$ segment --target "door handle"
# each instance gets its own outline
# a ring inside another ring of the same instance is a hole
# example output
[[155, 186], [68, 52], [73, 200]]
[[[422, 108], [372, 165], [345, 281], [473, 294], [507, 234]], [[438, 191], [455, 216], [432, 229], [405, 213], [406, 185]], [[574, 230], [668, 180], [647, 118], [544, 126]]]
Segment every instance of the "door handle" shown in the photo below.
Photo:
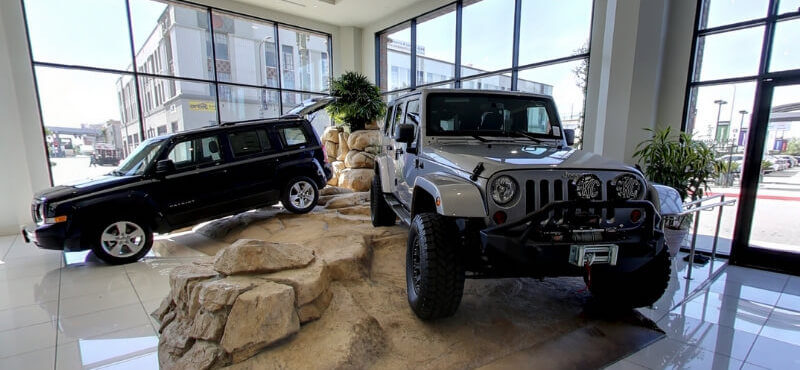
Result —
[[392, 145], [387, 145], [386, 148], [388, 151], [394, 150], [393, 149]]

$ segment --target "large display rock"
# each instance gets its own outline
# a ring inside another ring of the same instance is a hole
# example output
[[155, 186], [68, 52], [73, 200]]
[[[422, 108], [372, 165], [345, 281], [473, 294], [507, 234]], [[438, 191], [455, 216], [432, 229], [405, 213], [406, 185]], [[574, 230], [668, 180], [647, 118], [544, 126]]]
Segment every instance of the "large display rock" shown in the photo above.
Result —
[[324, 141], [329, 141], [335, 143], [339, 143], [339, 136], [342, 131], [339, 127], [334, 126], [333, 126], [326, 127], [321, 136], [321, 140]]
[[345, 132], [339, 132], [339, 141], [338, 150], [337, 161], [344, 161], [348, 152], [351, 151], [347, 143], [348, 138], [349, 134]]
[[380, 131], [374, 130], [360, 130], [351, 133], [348, 138], [347, 143], [350, 149], [350, 150], [354, 150], [363, 151], [366, 147], [371, 146], [376, 146], [380, 145]]
[[347, 168], [365, 168], [372, 169], [374, 166], [374, 155], [362, 151], [351, 150], [347, 154], [344, 162]]
[[346, 169], [341, 172], [339, 176], [339, 186], [351, 189], [358, 192], [369, 191], [374, 174], [374, 170], [370, 168], [371, 169]]
[[272, 243], [253, 239], [242, 239], [237, 241], [229, 247], [222, 250], [218, 253], [214, 266], [216, 271], [225, 275], [231, 275], [243, 273], [256, 273], [271, 272], [302, 267], [306, 266], [314, 260], [314, 250], [295, 244]]
[[295, 303], [293, 289], [286, 285], [267, 282], [258, 287], [243, 294], [238, 297], [232, 308], [220, 343], [223, 349], [232, 356], [232, 362], [239, 362], [250, 357], [263, 348], [298, 331], [300, 326], [299, 318], [295, 310]]

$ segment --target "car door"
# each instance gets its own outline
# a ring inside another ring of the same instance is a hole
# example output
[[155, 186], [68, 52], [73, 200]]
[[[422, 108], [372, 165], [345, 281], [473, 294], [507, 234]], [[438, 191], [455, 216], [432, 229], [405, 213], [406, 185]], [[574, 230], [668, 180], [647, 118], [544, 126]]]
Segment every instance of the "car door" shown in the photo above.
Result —
[[391, 193], [394, 193], [395, 185], [393, 178], [394, 174], [394, 161], [395, 157], [394, 144], [394, 129], [393, 131], [394, 114], [397, 104], [388, 106], [382, 134], [381, 144], [382, 148], [381, 150], [383, 157], [387, 160], [381, 162], [381, 166], [386, 166], [382, 168], [382, 172], [388, 174], [387, 178], [381, 180], [387, 183], [382, 185], [389, 187]]
[[[419, 132], [419, 127], [415, 127], [415, 140], [410, 144], [395, 142], [397, 152], [398, 152], [396, 164], [396, 177], [399, 182], [397, 186], [397, 197], [405, 204], [410, 205], [413, 197], [413, 189], [417, 171], [417, 153], [418, 143], [417, 139]], [[419, 121], [419, 99], [412, 99], [407, 102], [405, 110], [401, 117], [396, 117], [400, 122], [417, 126], [417, 123], [409, 115], [415, 115]]]
[[[402, 201], [404, 199], [399, 192], [400, 179], [402, 176], [398, 166], [401, 160], [403, 149], [403, 145], [395, 140], [397, 125], [403, 123], [406, 101], [400, 101], [396, 103], [392, 120], [392, 124], [390, 128], [391, 132], [389, 139], [389, 146], [387, 146], [389, 157], [390, 168], [388, 170], [392, 180], [390, 186], [395, 197]], [[410, 207], [410, 202], [405, 204]]]
[[218, 135], [212, 134], [179, 139], [173, 143], [163, 159], [172, 160], [175, 169], [162, 175], [161, 186], [163, 191], [159, 193], [162, 198], [159, 203], [166, 205], [165, 214], [170, 224], [174, 226], [187, 225], [223, 214], [231, 197], [230, 189], [227, 173], [227, 167], [223, 166], [225, 159], [219, 145], [220, 141]]
[[235, 130], [227, 133], [225, 137], [231, 157], [230, 165], [228, 165], [228, 177], [231, 183], [230, 189], [233, 195], [230, 211], [235, 212], [265, 205], [278, 200], [280, 193], [275, 175], [277, 160], [276, 154], [278, 146], [271, 142], [265, 127]]

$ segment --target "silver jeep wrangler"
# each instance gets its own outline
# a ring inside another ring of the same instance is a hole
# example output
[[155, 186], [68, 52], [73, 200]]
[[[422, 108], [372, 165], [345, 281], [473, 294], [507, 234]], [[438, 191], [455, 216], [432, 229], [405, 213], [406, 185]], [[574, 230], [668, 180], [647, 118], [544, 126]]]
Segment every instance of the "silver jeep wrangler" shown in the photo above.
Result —
[[664, 244], [657, 194], [637, 169], [588, 152], [573, 149], [574, 132], [561, 127], [552, 97], [516, 92], [445, 89], [426, 89], [409, 93], [390, 102], [382, 130], [382, 147], [375, 161], [375, 174], [371, 189], [371, 217], [374, 226], [392, 226], [398, 217], [410, 226], [406, 260], [407, 295], [411, 308], [423, 320], [452, 316], [460, 304], [465, 278], [582, 276], [597, 301], [624, 307], [650, 306], [664, 293], [670, 276], [670, 261]]

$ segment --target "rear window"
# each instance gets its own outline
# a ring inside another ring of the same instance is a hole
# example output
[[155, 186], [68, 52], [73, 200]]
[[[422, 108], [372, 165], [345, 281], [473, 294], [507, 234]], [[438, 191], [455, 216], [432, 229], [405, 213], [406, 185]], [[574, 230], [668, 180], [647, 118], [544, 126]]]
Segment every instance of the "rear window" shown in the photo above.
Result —
[[270, 145], [268, 140], [266, 140], [266, 132], [263, 130], [240, 131], [229, 134], [229, 140], [234, 157], [240, 157], [262, 152], [263, 151], [269, 149]]
[[285, 127], [279, 128], [279, 132], [282, 139], [286, 146], [292, 146], [306, 144], [308, 140], [302, 127], [298, 126], [294, 126], [292, 127]]

